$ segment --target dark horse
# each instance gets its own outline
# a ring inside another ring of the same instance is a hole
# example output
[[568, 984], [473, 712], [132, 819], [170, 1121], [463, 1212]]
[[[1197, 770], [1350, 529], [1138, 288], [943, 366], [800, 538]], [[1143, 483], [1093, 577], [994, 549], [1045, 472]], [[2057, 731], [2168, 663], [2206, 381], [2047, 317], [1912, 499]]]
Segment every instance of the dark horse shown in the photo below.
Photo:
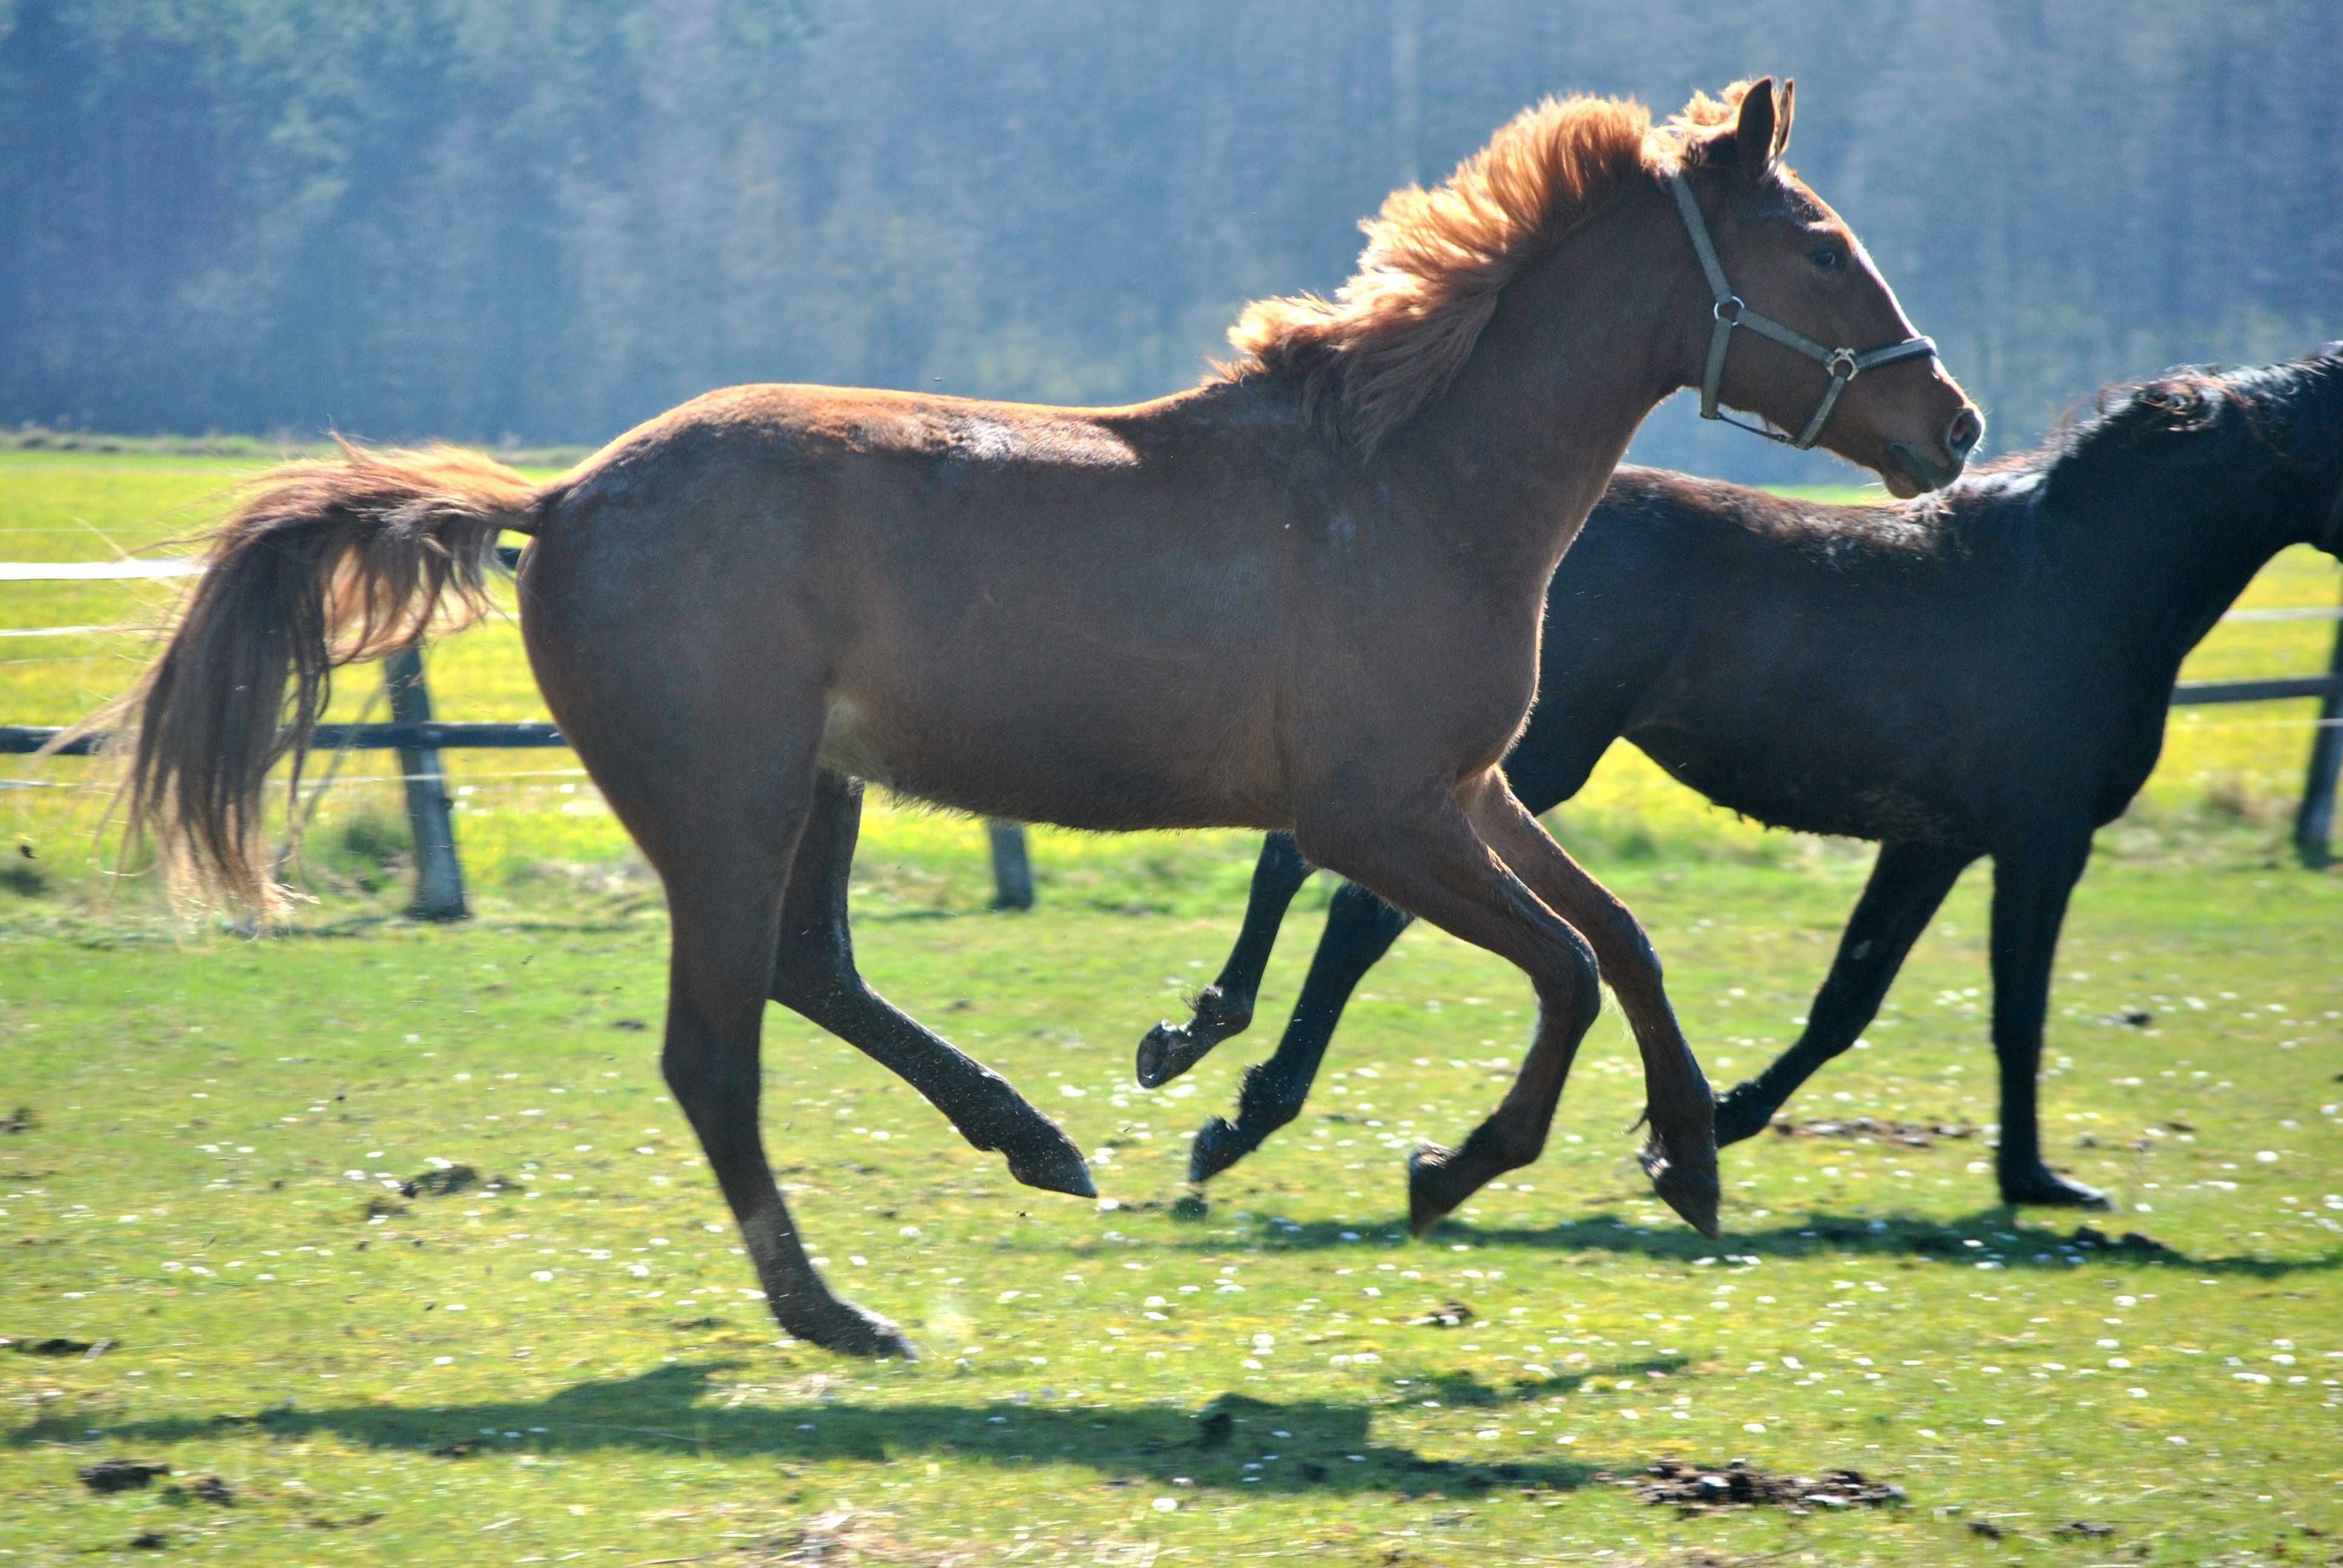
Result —
[[[2343, 556], [2343, 342], [2294, 363], [2225, 373], [2188, 369], [2100, 395], [2096, 411], [2038, 452], [2006, 462], [1932, 498], [1904, 504], [1831, 508], [1656, 470], [1621, 468], [1551, 584], [1539, 701], [1504, 769], [1522, 801], [1541, 813], [1573, 797], [1614, 739], [1624, 736], [1709, 799], [1771, 825], [1878, 840], [1882, 850], [1800, 1040], [1719, 1103], [1721, 1142], [1757, 1133], [1800, 1084], [1868, 1025], [1911, 946], [1964, 869], [1981, 855], [1995, 859], [1991, 959], [2001, 1092], [1998, 1181], [2006, 1202], [2097, 1205], [2101, 1195], [2046, 1168], [2036, 1130], [2036, 1076], [2056, 940], [2097, 827], [2121, 815], [2155, 765], [2179, 663], [2274, 553], [2305, 541]], [[1356, 885], [1339, 890], [1292, 1020], [1274, 1058], [1247, 1073], [1235, 1122], [1215, 1118], [1197, 1134], [1190, 1174], [1200, 1181], [1227, 1168], [1298, 1113], [1350, 992], [1409, 920]], [[1242, 937], [1187, 1026], [1159, 1025], [1140, 1049], [1141, 1081], [1161, 1083], [1249, 1024], [1259, 980], [1287, 905], [1312, 869], [1290, 836], [1272, 835], [1259, 860]]]
[[1926, 353], [1850, 378], [1913, 342], [1911, 326], [1849, 232], [1781, 163], [1791, 99], [1765, 81], [1654, 127], [1639, 106], [1584, 98], [1528, 110], [1438, 188], [1394, 194], [1342, 294], [1255, 304], [1232, 335], [1245, 357], [1196, 390], [1126, 408], [1059, 409], [870, 390], [762, 385], [709, 394], [649, 422], [546, 485], [463, 452], [361, 453], [268, 475], [221, 529], [171, 642], [139, 690], [130, 817], [211, 884], [263, 903], [272, 895], [255, 849], [267, 769], [306, 743], [334, 667], [414, 641], [444, 596], [477, 612], [499, 529], [535, 536], [519, 571], [520, 623], [535, 675], [563, 732], [665, 884], [673, 935], [663, 1070], [703, 1144], [782, 1327], [822, 1346], [878, 1354], [907, 1349], [892, 1326], [834, 1297], [809, 1261], [769, 1171], [758, 1119], [761, 1010], [776, 999], [900, 1073], [1022, 1182], [1076, 1194], [1093, 1191], [1081, 1151], [1008, 1084], [873, 995], [856, 973], [842, 912], [864, 779], [967, 811], [1101, 829], [1233, 825], [1291, 829], [1312, 857], [1527, 971], [1542, 1007], [1521, 1085], [1458, 1153], [1421, 1160], [1411, 1182], [1418, 1212], [1443, 1212], [1495, 1173], [1535, 1155], [1567, 1063], [1598, 1007], [1598, 960], [1622, 995], [1645, 1055], [1654, 1184], [1697, 1227], [1715, 1228], [1714, 1101], [1630, 916], [1549, 839], [1497, 771], [1534, 693], [1544, 583], [1649, 409], [1704, 373], [1716, 298], [1693, 240], [1707, 231], [1748, 298], [1830, 343], [1889, 346], [1863, 355], [1749, 336], [1724, 368], [1725, 400], [1824, 441], [1909, 494], [1952, 479], [1979, 432], [1975, 410]]

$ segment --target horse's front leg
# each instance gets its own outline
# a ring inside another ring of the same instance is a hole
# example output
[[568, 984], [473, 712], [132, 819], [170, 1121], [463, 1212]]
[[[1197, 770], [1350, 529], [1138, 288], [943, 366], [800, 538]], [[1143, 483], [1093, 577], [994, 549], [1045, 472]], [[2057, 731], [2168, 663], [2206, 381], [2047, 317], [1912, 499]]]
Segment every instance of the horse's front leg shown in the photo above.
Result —
[[1999, 1068], [2001, 1116], [1996, 1173], [2005, 1203], [2098, 1208], [2109, 1204], [2105, 1193], [2052, 1172], [2041, 1158], [2037, 1111], [2037, 1079], [2055, 950], [2071, 891], [2085, 868], [2091, 846], [2087, 831], [1996, 855], [1991, 939], [1994, 998], [1993, 1036]]
[[1642, 1160], [1660, 1196], [1704, 1235], [1715, 1235], [1720, 1195], [1714, 1100], [1704, 1072], [1682, 1032], [1664, 989], [1660, 962], [1647, 937], [1631, 911], [1568, 856], [1511, 792], [1503, 786], [1485, 792], [1473, 805], [1474, 826], [1537, 896], [1585, 936], [1632, 1025], [1644, 1063], [1652, 1139]]
[[772, 998], [854, 1046], [911, 1083], [977, 1149], [1001, 1151], [1014, 1178], [1025, 1185], [1081, 1197], [1096, 1195], [1082, 1153], [1053, 1121], [1030, 1104], [1008, 1081], [921, 1026], [868, 987], [855, 966], [848, 910], [849, 879], [859, 833], [862, 788], [858, 780], [824, 769], [789, 874], [769, 986]]
[[1811, 1005], [1808, 1022], [1797, 1041], [1754, 1079], [1737, 1085], [1718, 1101], [1719, 1144], [1730, 1144], [1760, 1132], [1792, 1094], [1820, 1067], [1849, 1048], [1872, 1020], [1911, 949], [1972, 858], [1967, 852], [1891, 841], [1883, 846], [1864, 892], [1844, 933], [1829, 975]]
[[1142, 1088], [1156, 1089], [1184, 1073], [1221, 1042], [1250, 1028], [1260, 982], [1290, 903], [1312, 871], [1288, 831], [1267, 834], [1256, 865], [1241, 932], [1216, 980], [1196, 997], [1189, 1024], [1159, 1021], [1141, 1041], [1136, 1058], [1136, 1079]]

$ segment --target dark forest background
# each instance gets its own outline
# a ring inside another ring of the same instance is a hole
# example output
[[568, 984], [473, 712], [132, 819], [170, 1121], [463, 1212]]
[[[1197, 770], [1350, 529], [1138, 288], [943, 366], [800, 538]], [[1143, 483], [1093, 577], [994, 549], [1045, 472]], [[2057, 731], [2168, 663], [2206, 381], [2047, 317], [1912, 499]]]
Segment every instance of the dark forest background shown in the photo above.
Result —
[[[1246, 297], [1338, 284], [1357, 250], [1354, 225], [1394, 183], [1439, 176], [1510, 113], [1548, 91], [1631, 92], [1665, 113], [1695, 88], [1767, 71], [1799, 79], [1795, 162], [1865, 235], [1915, 318], [1995, 417], [1995, 446], [2028, 441], [2098, 383], [2182, 360], [2278, 358], [2343, 333], [2342, 5], [2325, 0], [2151, 5], [2060, 0], [1561, 3], [1557, 0], [0, 0], [0, 420], [106, 429], [592, 443], [712, 385], [799, 378], [1086, 403], [1151, 396], [1193, 381]], [[1647, 429], [1637, 456], [1748, 479], [1832, 478], [1850, 472], [1698, 426], [1678, 401]]]

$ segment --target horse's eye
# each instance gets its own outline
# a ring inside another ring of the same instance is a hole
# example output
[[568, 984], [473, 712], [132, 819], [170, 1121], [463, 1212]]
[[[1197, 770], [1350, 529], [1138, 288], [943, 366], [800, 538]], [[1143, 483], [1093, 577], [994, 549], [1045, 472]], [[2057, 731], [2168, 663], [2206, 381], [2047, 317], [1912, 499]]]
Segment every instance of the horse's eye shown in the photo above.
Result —
[[1814, 265], [1826, 271], [1843, 270], [1846, 265], [1845, 253], [1835, 246], [1825, 246], [1810, 253], [1810, 258]]

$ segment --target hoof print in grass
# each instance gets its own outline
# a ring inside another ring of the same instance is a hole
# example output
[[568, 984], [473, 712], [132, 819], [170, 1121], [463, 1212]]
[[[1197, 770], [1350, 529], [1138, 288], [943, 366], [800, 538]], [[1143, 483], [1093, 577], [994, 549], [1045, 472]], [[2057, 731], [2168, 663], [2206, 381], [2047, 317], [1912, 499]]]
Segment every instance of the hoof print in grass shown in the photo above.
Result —
[[107, 1494], [146, 1488], [156, 1477], [170, 1474], [170, 1467], [166, 1463], [120, 1459], [105, 1460], [79, 1467], [75, 1473], [82, 1484], [93, 1493]]

